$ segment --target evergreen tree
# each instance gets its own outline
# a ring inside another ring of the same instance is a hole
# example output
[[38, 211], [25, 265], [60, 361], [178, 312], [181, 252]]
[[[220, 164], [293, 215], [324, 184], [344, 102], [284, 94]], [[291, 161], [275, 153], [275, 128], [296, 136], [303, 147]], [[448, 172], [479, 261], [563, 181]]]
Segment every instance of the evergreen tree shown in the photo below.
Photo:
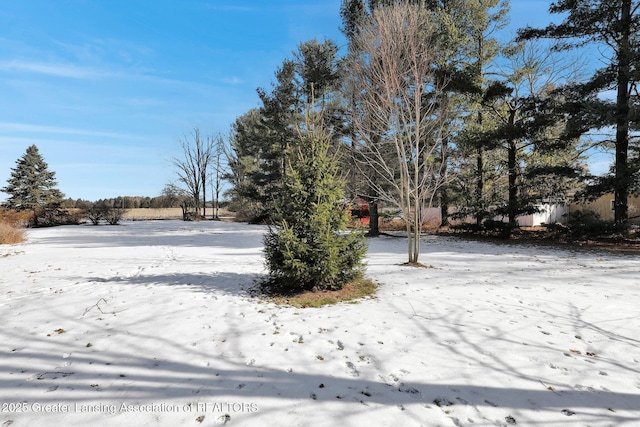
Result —
[[22, 157], [16, 161], [16, 167], [12, 169], [11, 176], [2, 191], [10, 195], [9, 199], [4, 203], [5, 207], [19, 211], [31, 211], [33, 215], [33, 222], [34, 226], [51, 224], [58, 213], [64, 196], [56, 187], [55, 172], [49, 171], [48, 167], [36, 145], [30, 145]]
[[475, 181], [467, 187], [469, 192], [458, 192], [458, 201], [467, 200], [464, 210], [475, 218], [477, 228], [486, 219], [491, 216], [490, 207], [496, 202], [495, 179], [497, 164], [491, 161], [496, 157], [486, 152], [492, 149], [479, 138], [467, 137], [475, 132], [484, 132], [493, 125], [492, 120], [487, 117], [487, 110], [482, 100], [501, 87], [489, 79], [495, 67], [495, 60], [502, 52], [504, 47], [494, 36], [495, 31], [505, 26], [510, 5], [508, 0], [482, 0], [478, 1], [465, 2], [463, 7], [468, 8], [467, 19], [458, 19], [460, 30], [467, 40], [463, 47], [463, 69], [469, 76], [468, 80], [463, 79], [461, 84], [456, 85], [459, 91], [469, 97], [471, 114], [465, 117], [466, 127], [465, 131], [467, 138], [462, 138], [467, 142], [460, 152], [468, 155], [461, 161], [476, 170], [471, 177]]
[[[573, 137], [584, 134], [593, 129], [615, 128], [615, 136], [611, 142], [615, 148], [615, 164], [611, 175], [598, 180], [594, 188], [601, 193], [613, 190], [615, 196], [614, 215], [616, 224], [623, 227], [628, 226], [628, 195], [639, 178], [638, 161], [628, 155], [637, 140], [637, 134], [632, 133], [640, 128], [640, 97], [637, 90], [637, 83], [640, 79], [640, 71], [637, 66], [640, 62], [640, 2], [636, 0], [560, 0], [551, 4], [550, 13], [567, 15], [561, 24], [552, 24], [543, 29], [522, 29], [519, 36], [524, 39], [539, 38], [552, 38], [558, 41], [554, 49], [565, 50], [583, 46], [590, 43], [602, 46], [604, 67], [595, 71], [592, 77], [584, 83], [567, 85], [562, 93], [567, 99], [567, 106], [572, 119], [568, 128], [568, 136]], [[614, 101], [604, 99], [598, 95], [607, 90], [615, 90], [616, 96]]]
[[490, 85], [488, 75], [492, 73], [493, 61], [503, 50], [503, 46], [494, 36], [494, 32], [506, 25], [509, 8], [509, 0], [424, 0], [424, 6], [433, 11], [438, 24], [440, 39], [439, 67], [443, 79], [448, 82], [446, 94], [447, 102], [450, 107], [448, 129], [443, 138], [443, 161], [445, 169], [451, 167], [453, 173], [461, 171], [455, 167], [465, 164], [476, 171], [471, 176], [475, 181], [470, 194], [463, 194], [453, 185], [444, 184], [439, 193], [439, 201], [441, 206], [442, 225], [448, 225], [449, 205], [451, 201], [459, 204], [466, 197], [473, 196], [466, 205], [470, 214], [475, 217], [478, 225], [486, 216], [487, 208], [493, 203], [492, 181], [495, 170], [495, 164], [491, 162], [493, 156], [486, 153], [487, 148], [477, 140], [463, 146], [464, 139], [459, 137], [466, 125], [479, 130], [486, 128], [490, 121], [485, 117], [484, 109], [480, 100]]
[[[555, 108], [558, 102], [553, 89], [558, 85], [567, 81], [572, 81], [579, 70], [575, 62], [562, 58], [551, 52], [545, 51], [530, 42], [514, 45], [508, 50], [505, 63], [497, 75], [501, 78], [500, 87], [494, 96], [485, 96], [483, 103], [488, 109], [487, 116], [493, 120], [494, 126], [477, 135], [478, 142], [497, 151], [503, 157], [502, 162], [506, 167], [507, 183], [507, 203], [498, 207], [495, 214], [507, 216], [511, 229], [517, 226], [517, 215], [535, 212], [535, 204], [541, 203], [535, 196], [543, 193], [526, 191], [526, 182], [539, 173], [549, 177], [555, 174], [568, 174], [575, 177], [579, 169], [576, 141], [564, 141], [559, 137], [566, 124], [566, 116]], [[547, 158], [537, 166], [533, 164], [552, 152], [556, 154], [558, 162], [554, 163], [552, 158]], [[527, 181], [523, 172], [527, 169]], [[547, 194], [547, 197], [560, 196]]]
[[331, 154], [331, 137], [319, 123], [318, 114], [308, 111], [304, 129], [299, 130], [299, 142], [287, 159], [281, 196], [274, 207], [274, 225], [264, 238], [266, 262], [271, 279], [265, 284], [273, 291], [291, 293], [306, 290], [340, 290], [344, 284], [358, 277], [361, 273], [360, 269], [366, 250], [366, 244], [361, 233], [357, 232], [344, 233], [348, 218], [346, 207], [342, 206], [344, 182], [338, 177], [339, 167], [336, 157]]
[[231, 201], [230, 207], [236, 214], [239, 219], [252, 221], [264, 219], [266, 202], [268, 198], [267, 185], [271, 180], [281, 179], [279, 175], [275, 177], [269, 172], [273, 169], [264, 164], [268, 161], [262, 148], [263, 138], [263, 128], [260, 110], [252, 109], [236, 119], [232, 126], [229, 139], [231, 150], [228, 160], [229, 164], [229, 172], [225, 177], [231, 184], [231, 188], [226, 192]]
[[293, 59], [286, 59], [275, 74], [275, 81], [270, 92], [258, 88], [258, 94], [262, 102], [262, 107], [250, 111], [237, 119], [233, 127], [230, 140], [233, 152], [229, 161], [231, 171], [230, 179], [234, 186], [231, 195], [236, 206], [250, 206], [255, 220], [268, 220], [273, 212], [272, 207], [281, 191], [288, 154], [298, 143], [295, 129], [303, 125], [304, 115], [304, 107], [314, 95], [320, 100], [318, 111], [322, 113], [324, 122], [334, 140], [339, 138], [342, 126], [341, 109], [334, 94], [339, 86], [340, 75], [336, 44], [330, 40], [322, 42], [311, 40], [300, 45]]
[[257, 139], [251, 144], [254, 148], [253, 156], [258, 167], [250, 177], [253, 183], [258, 188], [258, 196], [257, 201], [261, 203], [265, 217], [269, 217], [272, 211], [271, 207], [272, 199], [280, 193], [284, 172], [286, 157], [290, 147], [296, 142], [295, 127], [300, 121], [302, 100], [298, 97], [303, 95], [296, 90], [295, 77], [296, 73], [294, 61], [287, 59], [275, 73], [276, 81], [270, 94], [259, 88], [258, 93], [263, 105], [259, 108], [260, 120], [258, 129], [259, 134]]

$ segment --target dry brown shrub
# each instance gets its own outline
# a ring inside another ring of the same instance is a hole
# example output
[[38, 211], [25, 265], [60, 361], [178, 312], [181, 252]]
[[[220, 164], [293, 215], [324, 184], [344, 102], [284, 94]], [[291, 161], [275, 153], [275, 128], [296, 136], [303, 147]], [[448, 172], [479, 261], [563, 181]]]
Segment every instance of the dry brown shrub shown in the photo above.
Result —
[[18, 212], [6, 209], [0, 209], [0, 244], [14, 244], [19, 243], [25, 240], [24, 235], [24, 228], [30, 221], [32, 214], [29, 212]]
[[380, 231], [406, 231], [406, 224], [403, 220], [399, 219], [387, 219], [380, 221], [379, 226]]
[[4, 221], [0, 221], [0, 244], [15, 244], [24, 241], [24, 229], [12, 225]]
[[29, 211], [18, 211], [7, 209], [0, 208], [0, 221], [16, 227], [26, 227], [30, 222], [33, 216], [33, 213]]
[[[397, 218], [387, 219], [380, 221], [379, 228], [380, 230], [385, 232], [398, 231], [406, 231], [406, 224], [404, 220]], [[434, 220], [430, 220], [422, 224], [422, 232], [429, 232], [437, 230], [439, 227], [439, 222]]]

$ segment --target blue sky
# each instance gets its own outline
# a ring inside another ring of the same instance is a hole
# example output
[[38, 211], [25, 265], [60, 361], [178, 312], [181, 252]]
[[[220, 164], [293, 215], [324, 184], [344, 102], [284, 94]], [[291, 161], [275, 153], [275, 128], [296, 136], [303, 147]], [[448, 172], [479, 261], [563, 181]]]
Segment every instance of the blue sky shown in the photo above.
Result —
[[[334, 39], [343, 47], [344, 40], [340, 32], [339, 0], [145, 0], [5, 0], [0, 3], [0, 187], [5, 186], [15, 162], [31, 144], [37, 145], [51, 169], [56, 172], [59, 188], [68, 197], [93, 200], [122, 195], [157, 196], [166, 183], [176, 180], [171, 158], [180, 155], [179, 142], [197, 126], [203, 134], [227, 134], [235, 118], [259, 104], [256, 87], [270, 88], [276, 68], [303, 42], [312, 39]], [[527, 25], [542, 26], [549, 22], [547, 0], [518, 1], [512, 0], [511, 29]]]

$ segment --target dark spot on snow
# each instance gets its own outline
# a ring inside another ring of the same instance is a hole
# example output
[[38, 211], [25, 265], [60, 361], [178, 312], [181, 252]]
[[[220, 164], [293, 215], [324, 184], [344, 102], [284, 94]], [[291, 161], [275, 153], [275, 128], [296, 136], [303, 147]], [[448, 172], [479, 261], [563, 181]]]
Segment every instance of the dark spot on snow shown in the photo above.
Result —
[[413, 394], [420, 394], [420, 391], [417, 389], [413, 387], [407, 386], [403, 384], [402, 383], [398, 389], [401, 392]]
[[65, 377], [75, 374], [72, 372], [46, 372], [39, 374], [37, 377], [38, 380], [49, 379], [56, 379], [59, 377]]
[[437, 405], [439, 407], [447, 406], [451, 406], [455, 404], [451, 401], [445, 397], [442, 397], [434, 399], [433, 403]]

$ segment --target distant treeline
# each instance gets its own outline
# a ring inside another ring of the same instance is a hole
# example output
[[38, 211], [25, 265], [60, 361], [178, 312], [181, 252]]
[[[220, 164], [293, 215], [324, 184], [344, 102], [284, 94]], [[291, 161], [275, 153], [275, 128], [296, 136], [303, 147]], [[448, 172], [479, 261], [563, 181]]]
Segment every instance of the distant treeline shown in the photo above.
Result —
[[179, 207], [179, 202], [174, 199], [168, 198], [164, 196], [151, 197], [135, 196], [125, 196], [121, 197], [101, 199], [95, 201], [91, 201], [83, 199], [76, 199], [68, 198], [63, 201], [62, 207], [69, 209], [73, 208], [82, 209], [88, 209], [94, 204], [103, 204], [112, 207], [127, 209], [142, 208], [174, 208]]
[[[150, 208], [154, 209], [165, 208], [180, 208], [180, 200], [174, 197], [160, 196], [155, 197], [133, 196], [120, 196], [122, 197], [100, 199], [93, 201], [82, 199], [76, 199], [68, 198], [63, 200], [61, 207], [68, 209], [74, 209], [72, 208], [87, 210], [94, 204], [103, 204], [110, 207], [127, 209], [144, 208]], [[207, 202], [207, 207], [211, 206], [211, 202]], [[220, 205], [224, 204], [222, 201]]]

